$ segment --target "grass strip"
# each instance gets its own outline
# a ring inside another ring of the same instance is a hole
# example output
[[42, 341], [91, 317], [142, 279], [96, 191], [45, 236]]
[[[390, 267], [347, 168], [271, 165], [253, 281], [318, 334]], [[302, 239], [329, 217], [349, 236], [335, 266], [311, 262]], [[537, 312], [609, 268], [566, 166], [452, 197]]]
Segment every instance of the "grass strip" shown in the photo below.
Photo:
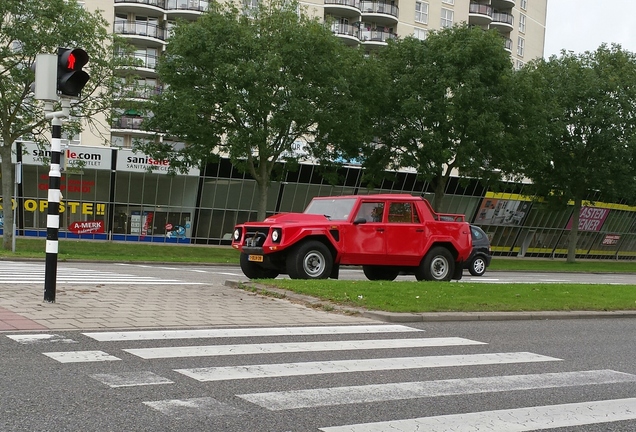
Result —
[[563, 284], [559, 283], [527, 284], [503, 284], [455, 282], [449, 283], [405, 281], [387, 281], [302, 280], [276, 279], [258, 281], [265, 285], [284, 289], [346, 306], [362, 307], [367, 309], [394, 312], [451, 312], [524, 311], [595, 311], [636, 310], [636, 285]]

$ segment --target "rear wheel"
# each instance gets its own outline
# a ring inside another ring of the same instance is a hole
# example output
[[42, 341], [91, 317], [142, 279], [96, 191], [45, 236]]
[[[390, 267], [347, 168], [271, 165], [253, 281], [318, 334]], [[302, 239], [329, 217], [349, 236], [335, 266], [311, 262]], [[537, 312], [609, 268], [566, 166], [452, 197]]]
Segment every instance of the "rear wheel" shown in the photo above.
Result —
[[287, 270], [291, 279], [326, 279], [331, 275], [333, 266], [333, 258], [331, 252], [327, 246], [318, 241], [307, 241], [297, 246], [288, 253], [287, 260]]
[[475, 256], [471, 261], [469, 266], [468, 269], [471, 275], [476, 276], [481, 276], [485, 273], [486, 269], [486, 262], [483, 257], [479, 256]]
[[455, 271], [455, 263], [452, 255], [450, 251], [443, 247], [439, 246], [431, 249], [423, 259], [415, 275], [417, 280], [438, 281], [450, 281]]
[[368, 280], [384, 280], [391, 281], [395, 280], [399, 273], [399, 270], [389, 266], [363, 266], [363, 271]]
[[255, 262], [249, 261], [248, 254], [241, 253], [240, 258], [240, 266], [245, 276], [251, 279], [266, 279], [275, 278], [279, 275], [278, 271], [262, 267], [259, 263]]

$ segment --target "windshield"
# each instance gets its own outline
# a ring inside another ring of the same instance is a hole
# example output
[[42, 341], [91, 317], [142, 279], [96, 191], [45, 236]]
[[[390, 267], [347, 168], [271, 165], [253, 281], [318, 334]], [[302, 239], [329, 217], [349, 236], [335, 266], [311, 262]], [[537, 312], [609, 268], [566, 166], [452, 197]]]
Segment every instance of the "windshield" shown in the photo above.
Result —
[[330, 220], [347, 220], [356, 201], [356, 198], [343, 198], [337, 199], [315, 199], [310, 202], [304, 212], [306, 214], [318, 214], [327, 216]]

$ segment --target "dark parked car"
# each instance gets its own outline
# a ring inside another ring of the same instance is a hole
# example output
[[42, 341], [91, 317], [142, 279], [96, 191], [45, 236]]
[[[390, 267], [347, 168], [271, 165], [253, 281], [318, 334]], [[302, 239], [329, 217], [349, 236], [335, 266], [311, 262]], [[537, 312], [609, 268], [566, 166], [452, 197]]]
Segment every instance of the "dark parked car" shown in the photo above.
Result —
[[469, 258], [465, 263], [464, 268], [469, 270], [470, 274], [474, 276], [481, 276], [485, 273], [486, 269], [490, 264], [492, 255], [491, 253], [490, 242], [487, 235], [479, 226], [471, 225], [471, 230], [473, 246], [472, 252]]

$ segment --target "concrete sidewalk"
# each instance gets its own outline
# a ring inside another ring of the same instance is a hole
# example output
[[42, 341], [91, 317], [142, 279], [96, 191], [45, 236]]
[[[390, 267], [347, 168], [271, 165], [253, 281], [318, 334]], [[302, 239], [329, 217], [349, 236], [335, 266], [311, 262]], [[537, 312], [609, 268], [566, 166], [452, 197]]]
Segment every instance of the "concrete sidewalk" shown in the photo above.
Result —
[[124, 285], [58, 286], [56, 292], [56, 303], [43, 302], [43, 285], [1, 285], [0, 290], [0, 331], [37, 330], [88, 330], [111, 329], [174, 328], [251, 326], [282, 326], [372, 323], [374, 319], [338, 312], [328, 312], [286, 300], [263, 296], [229, 286], [209, 285], [146, 285]]
[[0, 289], [0, 332], [26, 331], [173, 328], [190, 328], [203, 327], [320, 325], [372, 323], [382, 321], [401, 323], [432, 321], [563, 319], [636, 317], [636, 311], [594, 312], [583, 311], [561, 312], [394, 313], [370, 311], [334, 305], [318, 299], [268, 287], [266, 291], [275, 293], [278, 298], [260, 294], [262, 288], [253, 284], [254, 293], [240, 289], [238, 281], [226, 281], [224, 285], [117, 285], [63, 286], [57, 288], [56, 303], [43, 303], [43, 287], [39, 285], [3, 285]]

